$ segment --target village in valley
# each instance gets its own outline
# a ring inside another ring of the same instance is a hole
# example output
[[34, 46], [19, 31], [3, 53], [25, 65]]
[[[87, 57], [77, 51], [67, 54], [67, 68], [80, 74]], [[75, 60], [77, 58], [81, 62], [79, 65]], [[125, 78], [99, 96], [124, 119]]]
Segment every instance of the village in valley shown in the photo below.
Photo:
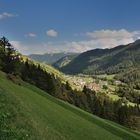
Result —
[[115, 86], [121, 84], [121, 82], [113, 79], [113, 75], [109, 77], [107, 76], [101, 76], [101, 75], [94, 77], [96, 76], [80, 75], [67, 75], [66, 78], [68, 81], [68, 82], [72, 83], [76, 88], [77, 86], [77, 89], [83, 89], [84, 85], [85, 86], [90, 89], [96, 91], [101, 91], [106, 90], [110, 93], [114, 92], [115, 88]]

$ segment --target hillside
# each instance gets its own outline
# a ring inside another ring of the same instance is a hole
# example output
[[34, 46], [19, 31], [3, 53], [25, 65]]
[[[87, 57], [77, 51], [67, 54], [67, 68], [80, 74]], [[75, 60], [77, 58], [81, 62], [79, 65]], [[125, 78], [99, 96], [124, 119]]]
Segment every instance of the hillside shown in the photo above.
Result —
[[63, 53], [52, 53], [38, 54], [33, 54], [29, 55], [30, 58], [38, 61], [41, 62], [49, 64], [53, 64], [54, 63], [60, 59], [66, 56], [73, 55], [73, 53], [65, 53], [61, 52]]
[[[120, 98], [117, 100], [113, 100], [106, 94], [110, 93], [104, 90], [106, 92], [104, 95], [102, 91], [98, 91], [92, 90], [90, 89], [85, 86], [80, 90], [73, 89], [71, 83], [68, 82], [63, 75], [63, 74], [53, 68], [49, 66], [32, 60], [22, 55], [13, 48], [13, 47], [5, 37], [3, 37], [0, 41], [0, 54], [1, 52], [0, 59], [0, 70], [5, 72], [6, 74], [7, 72], [7, 77], [13, 81], [13, 82], [17, 83], [17, 79], [21, 79], [26, 82], [31, 84], [43, 90], [49, 94], [57, 98], [61, 99], [82, 109], [93, 114], [105, 119], [113, 121], [125, 126], [139, 131], [140, 129], [140, 108], [138, 105], [134, 106], [129, 106], [126, 99]], [[132, 99], [129, 95], [129, 99], [128, 98], [127, 94], [123, 94], [125, 95], [120, 97], [126, 97], [126, 98], [131, 101], [133, 100], [134, 102], [139, 104], [140, 98], [140, 97], [133, 95], [132, 94], [133, 98]], [[118, 89], [117, 93], [120, 94], [120, 90], [125, 92], [128, 90], [124, 90], [123, 86], [122, 88]], [[21, 85], [21, 82], [17, 84]], [[129, 91], [132, 93], [132, 90]]]
[[39, 67], [47, 73], [55, 76], [56, 78], [61, 79], [62, 82], [65, 82], [64, 75], [63, 73], [53, 67], [53, 66], [43, 63], [40, 62], [29, 58], [29, 57], [21, 55], [22, 58], [24, 62], [28, 61], [28, 63], [32, 65], [32, 64], [36, 66], [36, 67], [41, 66]]
[[69, 64], [74, 58], [78, 56], [78, 54], [71, 54], [67, 55], [60, 59], [54, 63], [52, 64], [56, 69], [60, 69], [65, 66]]
[[138, 40], [133, 43], [126, 45], [117, 46], [117, 47], [109, 49], [97, 49], [85, 52], [81, 54], [68, 64], [61, 68], [60, 70], [66, 73], [76, 74], [77, 73], [96, 74], [107, 73], [111, 74], [113, 73], [117, 73], [125, 70], [136, 66], [139, 67], [140, 53], [140, 40]]
[[40, 139], [45, 140], [45, 139], [54, 140], [94, 140], [100, 140], [98, 139], [105, 140], [111, 139], [118, 140], [137, 140], [140, 138], [140, 134], [121, 126], [117, 124], [100, 118], [90, 114], [73, 106], [69, 104], [54, 98], [49, 95], [45, 92], [39, 89], [34, 86], [24, 82], [19, 79], [15, 79], [14, 83], [6, 78], [7, 77], [5, 73], [0, 72], [0, 115], [0, 139], [4, 139], [8, 140], [15, 139], [32, 139], [36, 140]]

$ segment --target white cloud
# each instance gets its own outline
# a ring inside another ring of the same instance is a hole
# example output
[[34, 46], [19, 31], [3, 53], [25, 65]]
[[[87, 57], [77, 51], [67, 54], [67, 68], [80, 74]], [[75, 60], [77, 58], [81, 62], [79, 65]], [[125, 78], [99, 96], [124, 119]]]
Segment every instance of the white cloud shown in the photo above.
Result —
[[90, 32], [86, 32], [85, 34], [90, 37], [96, 39], [110, 39], [108, 38], [114, 39], [118, 39], [116, 40], [127, 38], [131, 38], [139, 34], [140, 32], [138, 31], [136, 31], [130, 32], [124, 29], [119, 29], [121, 30], [102, 30]]
[[4, 12], [2, 13], [0, 13], [0, 20], [7, 18], [18, 16], [16, 14]]
[[126, 39], [128, 38], [120, 40], [110, 39], [99, 39], [95, 40], [97, 39], [90, 40], [78, 41], [76, 43], [76, 41], [64, 43], [66, 44], [63, 46], [66, 46], [65, 50], [69, 52], [83, 52], [85, 51], [94, 49], [99, 48], [111, 48], [119, 45], [126, 44], [130, 43], [134, 41], [134, 39], [130, 38]]
[[9, 42], [12, 44], [15, 49], [24, 54], [27, 54], [25, 53], [29, 51], [29, 47], [28, 46], [23, 44], [19, 41], [13, 41], [15, 40]]
[[[139, 31], [136, 31], [130, 32], [124, 29], [120, 29], [122, 30], [101, 30], [92, 32], [84, 33], [87, 37], [88, 35], [88, 39], [83, 39], [79, 41], [72, 41], [54, 42], [46, 42], [35, 44], [28, 44], [17, 41], [13, 41], [11, 42], [15, 47], [18, 50], [22, 53], [24, 54], [28, 54], [35, 53], [42, 54], [48, 52], [48, 53], [53, 52], [76, 52], [78, 53], [98, 48], [110, 48], [115, 47], [119, 45], [124, 45], [133, 42], [140, 37], [140, 35]], [[93, 34], [88, 34], [91, 33]]]
[[52, 37], [57, 37], [58, 36], [58, 32], [56, 30], [52, 29], [51, 29], [46, 32], [47, 36]]
[[26, 35], [24, 36], [30, 37], [34, 37], [38, 36], [34, 33], [29, 33]]
[[90, 32], [82, 33], [82, 35], [87, 35], [85, 36], [90, 37], [86, 40], [76, 41], [68, 42], [66, 43], [67, 49], [68, 50], [74, 51], [77, 52], [81, 52], [97, 48], [110, 48], [115, 47], [119, 45], [124, 45], [135, 41], [136, 37], [137, 39], [140, 34], [140, 31], [134, 31], [130, 32], [124, 29], [119, 29], [121, 30], [101, 30]]
[[33, 54], [41, 54], [55, 52], [60, 52], [60, 49], [53, 44], [48, 42], [44, 43], [36, 44], [27, 44], [20, 41], [10, 41], [10, 42], [16, 50], [17, 50], [21, 53], [26, 55]]

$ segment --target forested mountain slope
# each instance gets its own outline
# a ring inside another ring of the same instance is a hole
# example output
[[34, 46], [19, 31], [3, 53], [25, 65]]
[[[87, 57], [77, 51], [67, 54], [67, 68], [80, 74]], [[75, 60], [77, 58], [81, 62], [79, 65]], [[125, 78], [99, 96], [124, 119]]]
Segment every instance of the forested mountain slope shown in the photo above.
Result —
[[66, 65], [60, 69], [62, 71], [66, 73], [72, 73], [70, 74], [80, 73], [93, 74], [110, 73], [108, 74], [117, 73], [123, 71], [132, 67], [139, 67], [140, 65], [140, 40], [138, 40], [133, 43], [126, 45], [122, 45], [114, 48], [108, 49], [97, 49], [85, 52], [81, 54], [70, 62], [68, 65]]
[[78, 54], [70, 54], [66, 56], [65, 56], [54, 63], [52, 64], [55, 68], [60, 69], [65, 66], [69, 64], [72, 60], [78, 56]]

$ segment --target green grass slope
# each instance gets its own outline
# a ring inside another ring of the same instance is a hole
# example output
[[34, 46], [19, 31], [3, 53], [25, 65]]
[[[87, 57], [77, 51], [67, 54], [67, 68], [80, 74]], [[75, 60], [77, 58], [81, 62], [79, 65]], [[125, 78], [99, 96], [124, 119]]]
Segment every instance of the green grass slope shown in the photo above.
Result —
[[113, 140], [111, 139], [118, 140], [140, 140], [140, 134], [129, 129], [123, 127], [115, 123], [101, 119], [77, 108], [69, 104], [54, 98], [47, 94], [43, 91], [31, 85], [21, 81], [16, 80], [16, 84], [6, 78], [6, 75], [0, 71], [0, 140], [29, 140], [87, 140]]

